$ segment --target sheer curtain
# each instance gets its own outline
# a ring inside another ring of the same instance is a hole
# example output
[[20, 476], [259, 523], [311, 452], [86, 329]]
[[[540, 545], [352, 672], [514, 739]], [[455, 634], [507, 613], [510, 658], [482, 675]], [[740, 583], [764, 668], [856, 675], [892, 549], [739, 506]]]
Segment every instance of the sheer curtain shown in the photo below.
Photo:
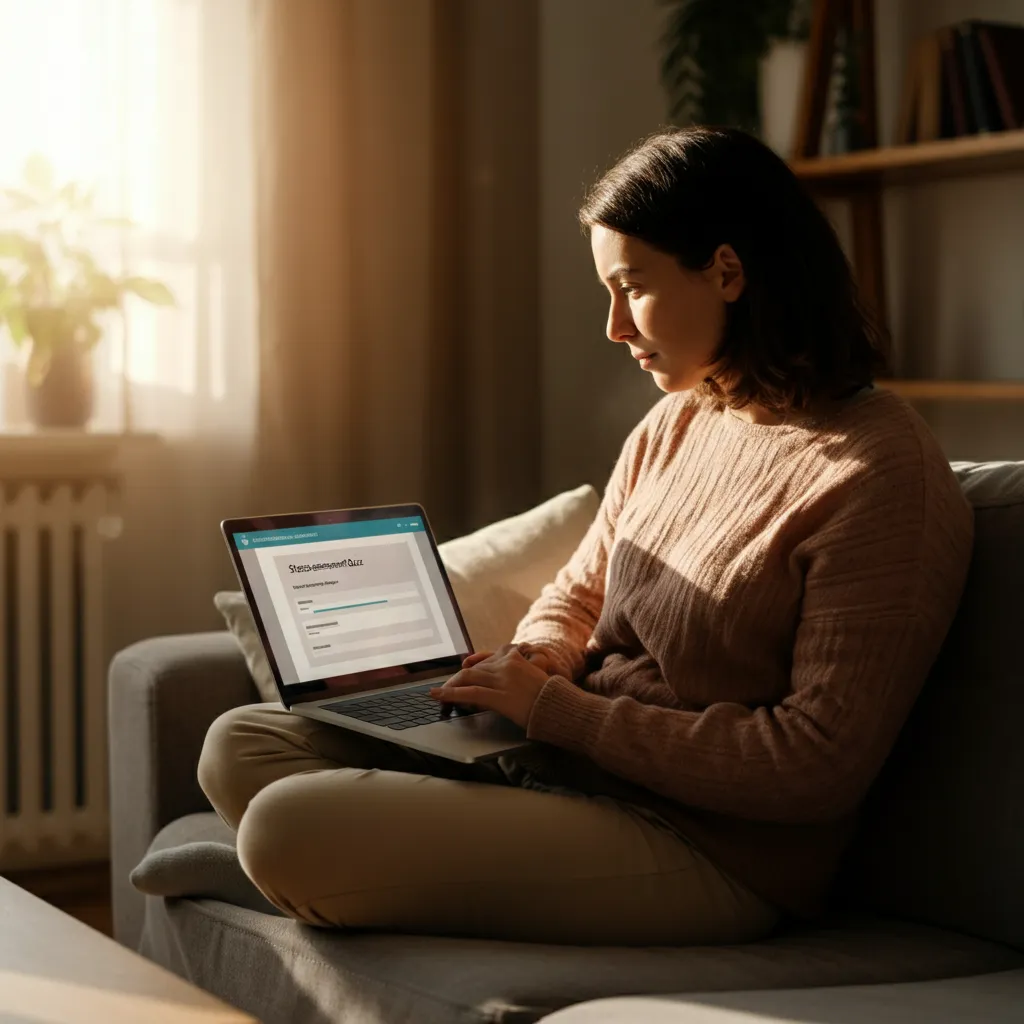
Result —
[[[0, 93], [3, 97], [3, 140], [0, 146], [0, 185], [16, 184], [27, 156], [39, 152], [51, 161], [57, 181], [74, 180], [94, 188], [99, 213], [133, 220], [134, 229], [109, 231], [90, 239], [107, 268], [155, 277], [169, 284], [177, 299], [176, 307], [162, 310], [132, 298], [126, 300], [126, 331], [119, 316], [110, 316], [95, 355], [97, 407], [91, 430], [124, 432], [124, 534], [110, 549], [110, 644], [115, 647], [142, 635], [213, 625], [210, 594], [232, 580], [216, 525], [221, 517], [246, 512], [255, 417], [257, 362], [253, 227], [251, 0], [0, 0]], [[17, 357], [3, 338], [4, 386], [0, 420], [8, 429], [22, 426], [24, 416]]]
[[186, 435], [211, 429], [244, 434], [251, 428], [255, 362], [252, 252], [250, 0], [0, 0], [0, 95], [5, 96], [3, 144], [0, 148], [0, 183], [15, 184], [27, 155], [39, 152], [52, 162], [57, 180], [74, 180], [94, 188], [100, 213], [134, 220], [136, 230], [106, 233], [92, 240], [109, 267], [162, 278], [174, 290], [179, 306], [165, 311], [128, 299], [126, 340], [118, 317], [110, 317], [96, 360], [99, 390], [95, 430], [151, 430]]
[[530, 506], [540, 495], [540, 332], [538, 328], [538, 5], [532, 0], [260, 0], [256, 16], [258, 217], [260, 293], [259, 509], [314, 508], [421, 501], [437, 534], [448, 537]]

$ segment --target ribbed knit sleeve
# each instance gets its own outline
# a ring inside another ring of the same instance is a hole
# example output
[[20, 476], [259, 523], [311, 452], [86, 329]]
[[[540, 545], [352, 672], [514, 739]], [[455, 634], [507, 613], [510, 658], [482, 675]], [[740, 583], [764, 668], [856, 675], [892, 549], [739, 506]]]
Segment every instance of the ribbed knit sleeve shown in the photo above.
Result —
[[616, 523], [625, 501], [641, 469], [650, 433], [660, 419], [663, 403], [659, 403], [633, 430], [624, 444], [610, 478], [594, 521], [569, 561], [557, 574], [553, 582], [545, 586], [515, 631], [514, 642], [530, 642], [547, 647], [558, 658], [561, 675], [573, 680], [583, 671], [585, 650], [602, 610], [608, 561], [615, 535]]
[[[582, 688], [563, 676], [550, 679], [535, 704], [528, 727], [529, 736], [585, 755], [610, 772], [683, 804], [743, 819], [795, 823], [833, 820], [855, 808], [885, 759], [916, 698], [952, 620], [965, 579], [972, 541], [972, 514], [945, 460], [903, 443], [890, 455], [882, 454], [843, 487], [826, 491], [799, 514], [808, 532], [789, 554], [789, 564], [764, 568], [765, 572], [803, 576], [803, 592], [791, 663], [789, 691], [781, 701], [759, 705], [719, 699], [697, 712], [645, 704], [628, 695], [608, 697]], [[579, 581], [602, 576], [609, 542], [607, 519], [616, 511], [614, 496], [605, 516], [526, 623], [524, 633], [540, 636], [547, 625], [579, 649], [599, 610], [600, 591]]]

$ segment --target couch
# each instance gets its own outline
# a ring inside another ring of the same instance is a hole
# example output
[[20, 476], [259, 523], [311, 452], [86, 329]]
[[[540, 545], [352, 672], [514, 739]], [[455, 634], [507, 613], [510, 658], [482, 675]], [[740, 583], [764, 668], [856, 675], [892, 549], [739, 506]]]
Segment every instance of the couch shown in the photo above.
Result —
[[762, 1008], [765, 1018], [845, 1023], [884, 1015], [879, 1009], [907, 998], [905, 1018], [948, 1019], [925, 1008], [969, 1006], [988, 1014], [974, 1020], [1024, 1020], [1024, 665], [1019, 645], [1024, 643], [1024, 463], [953, 464], [976, 515], [975, 551], [961, 606], [925, 689], [866, 803], [858, 835], [840, 872], [829, 917], [811, 924], [787, 924], [765, 941], [742, 945], [690, 948], [587, 948], [319, 930], [249, 906], [237, 906], [200, 885], [172, 896], [144, 896], [130, 886], [127, 875], [146, 854], [201, 840], [231, 844], [232, 835], [211, 810], [196, 781], [196, 762], [208, 724], [229, 707], [258, 700], [252, 675], [229, 632], [155, 638], [133, 645], [115, 656], [109, 676], [114, 926], [117, 939], [266, 1022], [297, 1024], [437, 1024], [454, 1021], [518, 1024], [551, 1016], [568, 1024], [618, 1020], [726, 1020], [729, 1007], [747, 1021]]

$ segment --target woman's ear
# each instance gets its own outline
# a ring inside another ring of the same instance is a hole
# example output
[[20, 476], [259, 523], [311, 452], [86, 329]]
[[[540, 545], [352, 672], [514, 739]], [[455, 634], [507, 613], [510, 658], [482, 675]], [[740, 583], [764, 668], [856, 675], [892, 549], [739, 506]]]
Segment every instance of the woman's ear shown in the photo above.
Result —
[[727, 244], [721, 244], [715, 252], [711, 269], [712, 273], [712, 279], [716, 284], [724, 301], [730, 303], [736, 301], [742, 294], [745, 288], [745, 275], [742, 263], [732, 246]]

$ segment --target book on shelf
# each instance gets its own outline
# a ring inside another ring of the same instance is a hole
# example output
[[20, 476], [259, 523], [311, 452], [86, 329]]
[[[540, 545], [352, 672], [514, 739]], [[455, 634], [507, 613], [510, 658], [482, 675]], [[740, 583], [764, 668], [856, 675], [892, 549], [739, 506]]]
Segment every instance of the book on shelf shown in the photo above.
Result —
[[974, 19], [943, 27], [915, 41], [908, 56], [896, 142], [904, 144], [1024, 128], [1024, 26]]

